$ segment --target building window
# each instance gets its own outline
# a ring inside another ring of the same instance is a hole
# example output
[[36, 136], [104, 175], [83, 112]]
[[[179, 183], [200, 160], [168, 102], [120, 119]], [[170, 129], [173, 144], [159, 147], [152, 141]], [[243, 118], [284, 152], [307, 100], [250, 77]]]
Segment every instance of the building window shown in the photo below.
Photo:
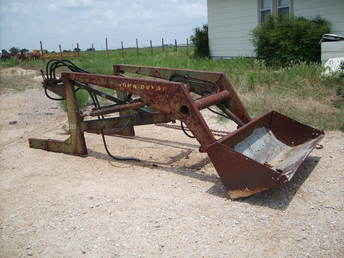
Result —
[[260, 22], [262, 23], [268, 20], [269, 18], [272, 14], [272, 0], [261, 0], [260, 3]]
[[290, 13], [290, 5], [289, 0], [278, 0], [277, 7], [277, 14], [280, 16], [284, 16], [288, 17]]
[[268, 20], [271, 15], [288, 16], [291, 14], [292, 8], [292, 0], [258, 0], [259, 12], [259, 23], [263, 23]]

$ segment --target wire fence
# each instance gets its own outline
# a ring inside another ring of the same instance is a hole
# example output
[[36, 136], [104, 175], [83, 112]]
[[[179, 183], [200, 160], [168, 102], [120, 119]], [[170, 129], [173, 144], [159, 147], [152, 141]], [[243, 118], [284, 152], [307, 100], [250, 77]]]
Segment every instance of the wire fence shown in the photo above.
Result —
[[[167, 52], [169, 51], [178, 52], [178, 49], [184, 48], [188, 53], [192, 45], [188, 37], [184, 42], [178, 42], [177, 38], [173, 42], [167, 43], [163, 37], [159, 43], [160, 44], [153, 45], [153, 41], [149, 40], [147, 45], [140, 45], [140, 41], [136, 38], [134, 46], [126, 45], [124, 41], [121, 41], [121, 48], [111, 49], [109, 47], [109, 42], [107, 36], [105, 39], [105, 49], [99, 51], [104, 51], [105, 54], [109, 54], [120, 51], [122, 57], [125, 57], [128, 52], [136, 51], [136, 55], [140, 55], [143, 50], [145, 51], [145, 54], [150, 53], [152, 56], [156, 51], [163, 52]], [[40, 40], [40, 51], [43, 58], [51, 59], [52, 58], [65, 58], [78, 57], [84, 54], [96, 51], [93, 42], [90, 47], [83, 50], [80, 47], [79, 43], [76, 43], [74, 49], [63, 49], [63, 47], [60, 43], [58, 46], [58, 52], [53, 51], [49, 52], [44, 49], [44, 43]]]

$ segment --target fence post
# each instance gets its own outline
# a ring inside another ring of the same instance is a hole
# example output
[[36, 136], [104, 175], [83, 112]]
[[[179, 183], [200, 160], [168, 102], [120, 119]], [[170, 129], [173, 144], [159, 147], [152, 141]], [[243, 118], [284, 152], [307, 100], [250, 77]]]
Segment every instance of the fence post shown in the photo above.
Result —
[[153, 54], [153, 50], [152, 41], [151, 39], [150, 42], [151, 54]]
[[105, 39], [106, 43], [105, 41], [106, 45], [106, 52], [108, 55], [108, 41], [107, 36]]
[[122, 56], [124, 59], [124, 44], [122, 40], [121, 42]]
[[42, 56], [43, 54], [43, 48], [42, 41], [40, 41], [40, 47]]
[[164, 38], [162, 38], [162, 50], [164, 51], [165, 50], [164, 47]]
[[60, 56], [62, 57], [62, 48], [60, 44], [59, 45]]
[[139, 55], [139, 50], [138, 43], [138, 39], [136, 37], [136, 43], [137, 55]]
[[175, 51], [177, 52], [178, 45], [177, 44], [177, 40], [175, 38]]

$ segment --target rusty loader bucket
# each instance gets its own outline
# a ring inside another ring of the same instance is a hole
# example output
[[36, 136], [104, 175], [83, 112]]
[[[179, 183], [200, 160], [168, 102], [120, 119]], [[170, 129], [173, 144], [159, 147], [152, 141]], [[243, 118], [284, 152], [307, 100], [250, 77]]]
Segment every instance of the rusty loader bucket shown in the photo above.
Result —
[[[43, 85], [45, 90], [49, 90], [66, 99], [68, 117], [70, 125], [70, 137], [64, 142], [40, 139], [29, 139], [30, 147], [76, 155], [87, 155], [87, 150], [84, 136], [84, 132], [102, 134], [106, 151], [105, 134], [135, 135], [134, 126], [164, 123], [179, 120], [189, 129], [200, 144], [200, 151], [208, 153], [211, 160], [231, 198], [246, 197], [270, 188], [279, 187], [291, 180], [298, 168], [315, 147], [324, 135], [323, 132], [300, 123], [276, 112], [272, 111], [258, 118], [251, 119], [225, 74], [212, 72], [152, 67], [144, 67], [125, 65], [114, 65], [114, 75], [91, 74], [76, 67], [70, 61], [67, 65], [77, 71], [62, 73], [61, 78], [57, 79], [53, 68], [57, 67], [65, 61], [54, 60], [47, 63], [46, 76]], [[224, 137], [217, 140], [200, 112], [204, 109], [208, 109], [237, 123], [238, 129]], [[75, 96], [75, 92], [79, 87], [88, 91], [94, 102], [94, 109], [87, 113], [80, 112]], [[99, 90], [99, 87], [109, 88], [117, 91], [119, 98], [113, 96]], [[96, 96], [104, 98], [115, 103], [115, 105], [101, 106]], [[127, 77], [125, 73], [143, 75], [154, 79]], [[106, 117], [106, 115], [120, 113], [116, 116]], [[99, 117], [91, 121], [90, 117]]]
[[232, 199], [249, 196], [256, 193], [270, 188], [279, 187], [291, 180], [298, 168], [323, 137], [324, 133], [311, 127], [302, 124], [276, 112], [272, 111], [261, 117], [253, 120], [243, 126], [234, 132], [224, 137], [212, 145], [207, 152], [229, 194]]

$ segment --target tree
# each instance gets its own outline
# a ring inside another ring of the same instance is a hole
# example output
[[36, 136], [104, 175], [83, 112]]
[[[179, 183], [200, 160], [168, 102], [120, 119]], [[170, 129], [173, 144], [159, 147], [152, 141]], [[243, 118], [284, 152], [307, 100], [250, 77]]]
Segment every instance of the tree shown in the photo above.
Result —
[[1, 55], [1, 60], [5, 60], [10, 58], [11, 56], [7, 50], [3, 49], [2, 48]]
[[13, 47], [9, 49], [9, 51], [11, 55], [15, 55], [19, 53], [20, 51], [20, 49], [16, 47]]
[[195, 47], [195, 51], [194, 53], [196, 57], [210, 57], [209, 43], [208, 32], [208, 25], [202, 25], [204, 26], [195, 29], [194, 31], [194, 35], [192, 36], [191, 37], [191, 41], [194, 45]]

